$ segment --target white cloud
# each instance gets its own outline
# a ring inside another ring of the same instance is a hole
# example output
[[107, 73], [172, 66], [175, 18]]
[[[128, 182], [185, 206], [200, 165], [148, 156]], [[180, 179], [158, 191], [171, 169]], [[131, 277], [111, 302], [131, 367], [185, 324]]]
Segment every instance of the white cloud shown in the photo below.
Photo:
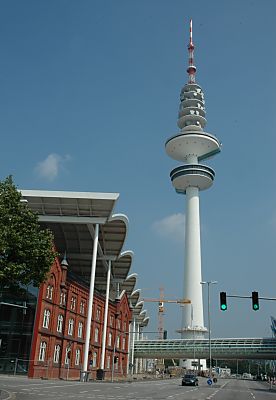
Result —
[[64, 164], [69, 160], [70, 160], [70, 155], [62, 156], [54, 153], [50, 153], [43, 161], [39, 162], [35, 168], [35, 172], [36, 172], [38, 176], [49, 181], [53, 181], [58, 175], [61, 169], [64, 168]]
[[180, 213], [178, 213], [166, 217], [158, 221], [154, 222], [152, 226], [155, 232], [161, 236], [166, 237], [170, 237], [171, 239], [183, 242], [185, 233], [185, 215]]

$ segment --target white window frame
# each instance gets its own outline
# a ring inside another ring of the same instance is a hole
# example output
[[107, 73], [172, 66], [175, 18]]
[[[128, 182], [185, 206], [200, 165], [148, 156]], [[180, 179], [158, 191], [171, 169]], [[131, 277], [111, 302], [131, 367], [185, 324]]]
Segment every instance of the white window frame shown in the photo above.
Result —
[[122, 339], [122, 350], [125, 350], [126, 340], [126, 339], [124, 336]]
[[109, 332], [108, 337], [108, 346], [112, 346], [112, 332]]
[[59, 363], [60, 355], [61, 346], [60, 345], [55, 345], [54, 354], [54, 355], [53, 359], [54, 363]]
[[38, 360], [41, 361], [45, 361], [46, 352], [47, 344], [45, 341], [42, 341], [40, 344], [39, 355]]
[[78, 337], [81, 338], [82, 338], [83, 328], [83, 322], [79, 322], [78, 325]]
[[65, 292], [61, 292], [60, 297], [60, 305], [65, 305], [66, 303], [66, 293]]
[[86, 302], [82, 301], [80, 303], [80, 313], [83, 314], [84, 314], [85, 308], [85, 303]]
[[64, 361], [67, 366], [70, 362], [70, 357], [69, 359], [68, 355], [71, 351], [71, 348], [70, 347], [66, 347], [65, 357], [65, 361]]
[[72, 296], [71, 301], [71, 305], [70, 306], [71, 310], [75, 311], [76, 307], [76, 297], [74, 296]]
[[120, 336], [117, 336], [116, 345], [116, 346], [119, 350], [120, 346]]
[[99, 328], [97, 327], [95, 327], [94, 336], [94, 340], [97, 344], [99, 340]]
[[42, 327], [46, 329], [50, 328], [49, 327], [50, 317], [51, 314], [49, 309], [45, 309], [44, 312], [43, 316], [43, 320]]
[[93, 354], [93, 367], [96, 367], [97, 365], [97, 352], [94, 351]]
[[80, 349], [76, 349], [75, 356], [75, 364], [77, 367], [80, 363], [80, 357], [81, 353]]
[[60, 314], [58, 315], [57, 324], [57, 332], [62, 333], [63, 323], [64, 318], [62, 314]]
[[74, 323], [74, 319], [72, 318], [70, 318], [68, 324], [68, 335], [72, 336], [73, 335]]
[[108, 355], [107, 358], [107, 364], [106, 368], [109, 369], [110, 369], [110, 355]]

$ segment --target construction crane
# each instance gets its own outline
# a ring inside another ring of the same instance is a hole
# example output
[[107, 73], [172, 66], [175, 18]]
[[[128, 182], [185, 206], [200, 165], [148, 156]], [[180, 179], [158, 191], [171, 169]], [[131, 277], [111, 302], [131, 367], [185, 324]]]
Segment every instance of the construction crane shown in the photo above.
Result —
[[182, 305], [189, 304], [191, 304], [191, 300], [187, 299], [165, 299], [164, 296], [164, 288], [159, 288], [160, 292], [160, 296], [159, 299], [155, 298], [145, 298], [141, 299], [142, 301], [147, 302], [154, 302], [158, 303], [158, 339], [163, 339], [164, 331], [164, 316], [163, 318], [164, 312], [164, 303], [174, 303]]

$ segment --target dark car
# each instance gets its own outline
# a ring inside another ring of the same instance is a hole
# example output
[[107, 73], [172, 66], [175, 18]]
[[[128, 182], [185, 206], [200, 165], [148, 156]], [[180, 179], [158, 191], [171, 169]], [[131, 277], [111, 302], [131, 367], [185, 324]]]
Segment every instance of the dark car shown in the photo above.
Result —
[[191, 374], [185, 374], [182, 379], [182, 386], [188, 385], [197, 386], [198, 386], [198, 379], [195, 375]]

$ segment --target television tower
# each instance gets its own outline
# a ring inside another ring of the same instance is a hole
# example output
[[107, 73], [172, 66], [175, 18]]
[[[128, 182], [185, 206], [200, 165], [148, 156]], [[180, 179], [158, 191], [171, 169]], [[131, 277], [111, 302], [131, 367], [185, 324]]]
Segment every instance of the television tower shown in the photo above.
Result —
[[[188, 72], [188, 81], [181, 90], [178, 120], [178, 126], [181, 131], [167, 140], [165, 146], [167, 154], [173, 159], [184, 163], [171, 171], [170, 176], [173, 185], [177, 193], [186, 195], [185, 241], [185, 254], [183, 298], [191, 299], [191, 307], [183, 306], [182, 321], [182, 328], [178, 331], [183, 339], [202, 338], [207, 330], [204, 326], [202, 292], [201, 258], [200, 229], [199, 191], [207, 189], [212, 185], [215, 175], [214, 170], [200, 163], [220, 152], [221, 144], [217, 138], [204, 130], [206, 124], [204, 95], [201, 87], [195, 82], [196, 68], [194, 64], [194, 48], [192, 33], [192, 20], [190, 20], [190, 38], [188, 47], [189, 57], [187, 72]], [[191, 367], [191, 360], [182, 361], [182, 366]]]

